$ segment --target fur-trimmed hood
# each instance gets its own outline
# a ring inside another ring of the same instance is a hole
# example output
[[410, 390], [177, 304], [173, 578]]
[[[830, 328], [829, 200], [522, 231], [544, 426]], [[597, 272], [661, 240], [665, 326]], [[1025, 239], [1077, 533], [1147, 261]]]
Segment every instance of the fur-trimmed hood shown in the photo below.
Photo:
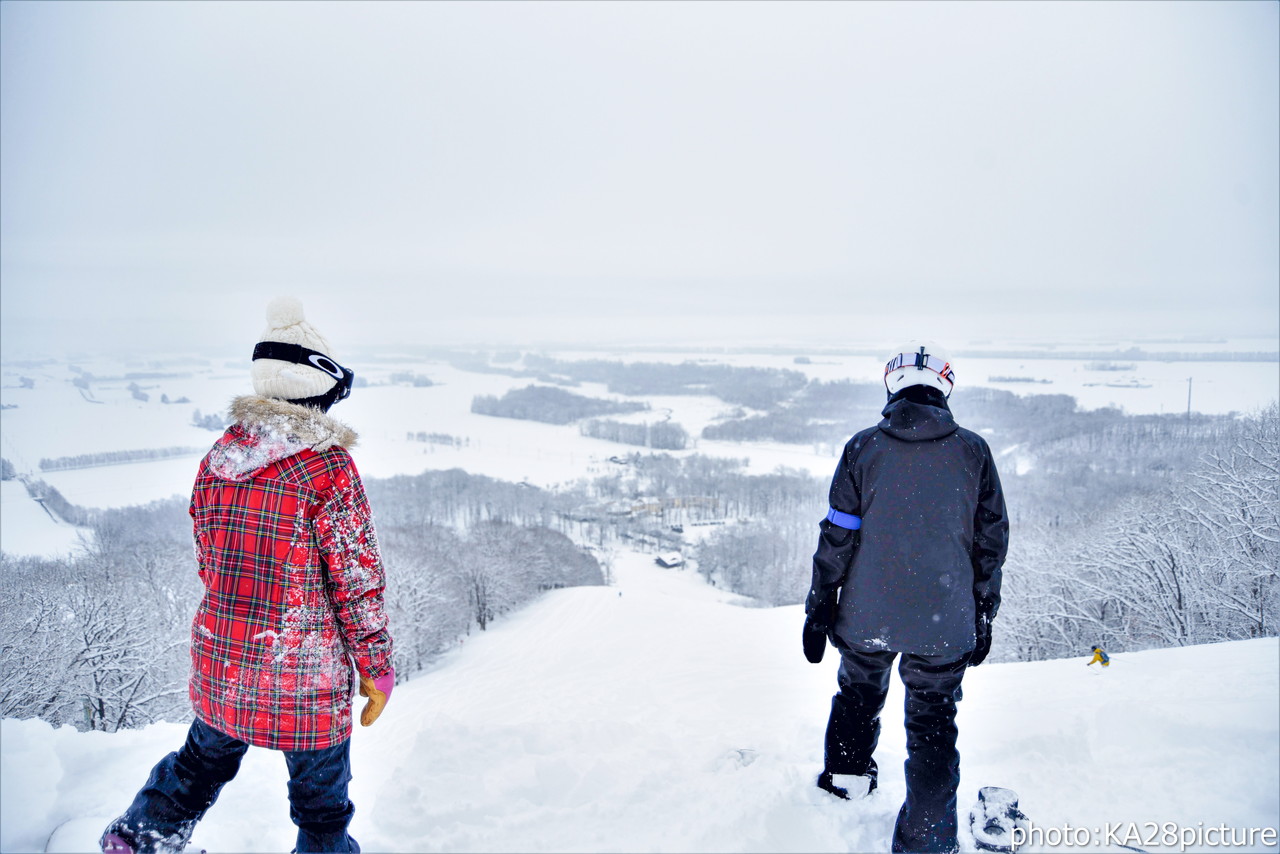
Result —
[[211, 471], [220, 478], [237, 482], [250, 479], [267, 466], [307, 449], [323, 452], [334, 447], [350, 448], [357, 443], [357, 435], [352, 428], [318, 410], [273, 398], [248, 395], [234, 398], [228, 411], [233, 425], [211, 451], [208, 458]]
[[229, 409], [229, 418], [254, 433], [278, 432], [295, 438], [305, 446], [319, 452], [337, 446], [350, 449], [357, 444], [358, 436], [351, 427], [316, 409], [287, 402], [283, 400], [252, 395], [234, 398]]

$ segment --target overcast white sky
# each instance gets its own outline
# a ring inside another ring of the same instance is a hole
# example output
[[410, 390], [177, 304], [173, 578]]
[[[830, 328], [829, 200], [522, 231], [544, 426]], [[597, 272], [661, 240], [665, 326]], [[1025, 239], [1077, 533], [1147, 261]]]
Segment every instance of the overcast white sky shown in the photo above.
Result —
[[1280, 335], [1280, 12], [1277, 2], [502, 3], [3, 2], [0, 6], [0, 290], [5, 357], [37, 345], [115, 348], [253, 340], [268, 296], [295, 292], [335, 343], [676, 340], [689, 346], [788, 339], [826, 345], [926, 333], [947, 341], [1053, 335]]

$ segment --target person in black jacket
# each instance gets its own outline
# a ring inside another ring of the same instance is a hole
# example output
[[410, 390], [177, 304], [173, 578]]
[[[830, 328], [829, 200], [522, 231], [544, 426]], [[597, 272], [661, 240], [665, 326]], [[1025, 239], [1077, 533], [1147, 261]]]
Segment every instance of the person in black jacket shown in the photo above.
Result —
[[820, 662], [828, 639], [840, 653], [839, 690], [834, 696], [825, 739], [824, 768], [817, 785], [839, 797], [848, 798], [852, 787], [874, 790], [878, 771], [873, 757], [893, 661], [901, 653], [899, 672], [906, 689], [907, 795], [897, 819], [892, 844], [893, 852], [945, 852], [958, 850], [956, 804], [959, 770], [955, 718], [965, 668], [980, 664], [990, 651], [992, 622], [1000, 605], [1001, 568], [1007, 550], [1008, 524], [1000, 482], [989, 446], [979, 435], [956, 425], [947, 401], [955, 380], [950, 362], [928, 344], [903, 347], [886, 364], [885, 383], [889, 398], [879, 425], [857, 433], [845, 446], [830, 488], [830, 511], [823, 521], [806, 606], [803, 647], [809, 661]]

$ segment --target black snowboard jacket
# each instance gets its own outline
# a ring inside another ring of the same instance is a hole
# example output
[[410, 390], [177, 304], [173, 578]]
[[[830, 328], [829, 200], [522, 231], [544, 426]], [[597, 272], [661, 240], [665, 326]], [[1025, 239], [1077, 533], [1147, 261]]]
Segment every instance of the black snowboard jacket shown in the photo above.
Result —
[[[940, 393], [932, 406], [903, 397], [890, 401], [878, 426], [857, 433], [845, 446], [830, 488], [830, 507], [862, 518], [857, 532], [823, 519], [806, 610], [838, 645], [866, 651], [887, 651], [932, 655], [960, 654], [975, 648], [975, 618], [979, 612], [994, 617], [1000, 605], [1001, 568], [1007, 551], [1008, 523], [1000, 482], [990, 449], [982, 436], [958, 426]], [[832, 626], [829, 610], [837, 600]]]

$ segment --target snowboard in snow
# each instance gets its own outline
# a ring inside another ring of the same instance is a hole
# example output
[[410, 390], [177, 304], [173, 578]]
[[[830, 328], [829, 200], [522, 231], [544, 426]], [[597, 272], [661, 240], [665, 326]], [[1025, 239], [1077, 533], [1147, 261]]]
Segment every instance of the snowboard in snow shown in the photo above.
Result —
[[980, 850], [1000, 852], [1014, 852], [1020, 839], [1015, 839], [1015, 829], [1020, 827], [1025, 834], [1027, 827], [1027, 817], [1018, 807], [1018, 796], [1013, 790], [997, 787], [984, 787], [979, 790], [978, 801], [970, 812], [970, 828], [976, 844]]

